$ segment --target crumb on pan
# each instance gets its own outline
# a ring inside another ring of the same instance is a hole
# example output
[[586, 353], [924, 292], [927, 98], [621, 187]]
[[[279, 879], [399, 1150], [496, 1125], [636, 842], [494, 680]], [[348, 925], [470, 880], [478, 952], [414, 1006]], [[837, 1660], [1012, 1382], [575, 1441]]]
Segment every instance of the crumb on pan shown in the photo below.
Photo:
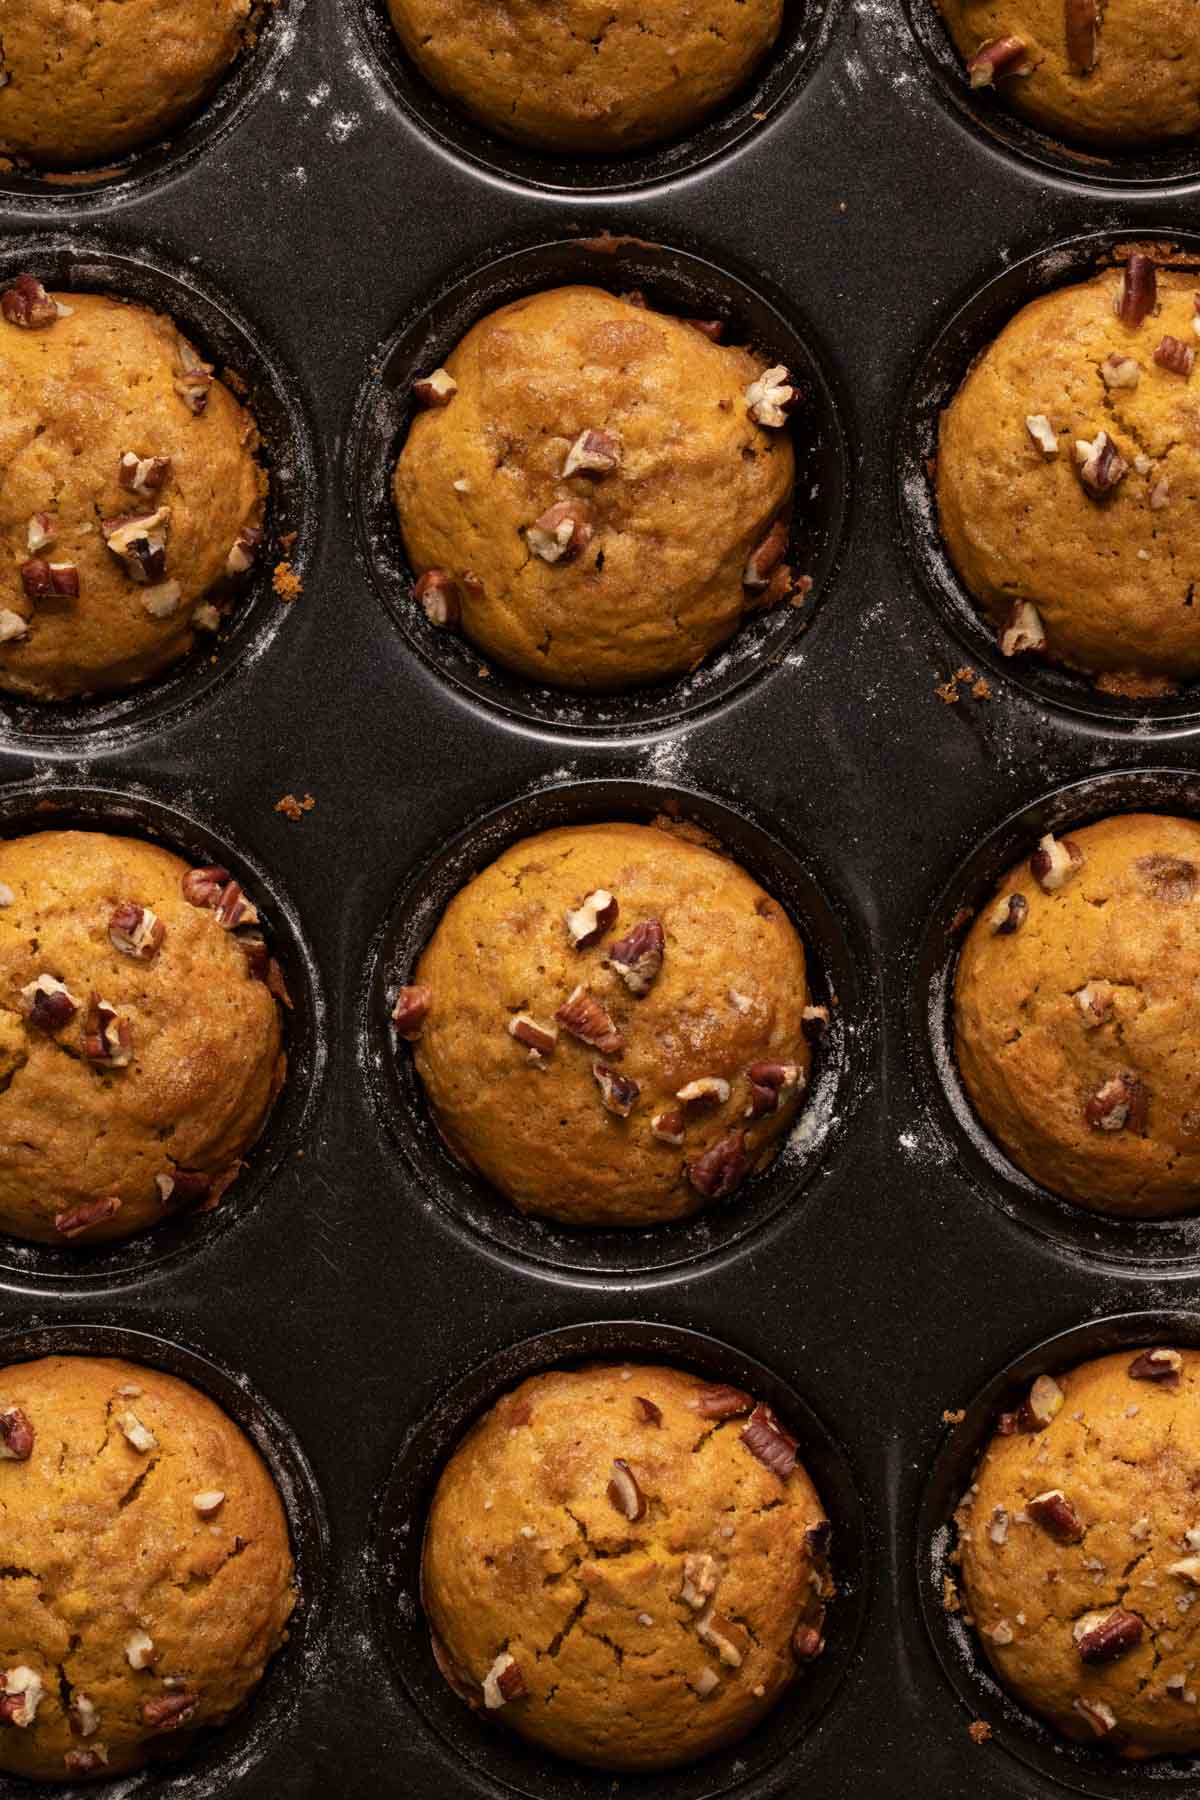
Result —
[[313, 810], [316, 804], [315, 798], [311, 794], [306, 792], [302, 800], [298, 799], [295, 794], [288, 792], [276, 802], [274, 810], [285, 815], [289, 820], [295, 822], [301, 819], [304, 814]]

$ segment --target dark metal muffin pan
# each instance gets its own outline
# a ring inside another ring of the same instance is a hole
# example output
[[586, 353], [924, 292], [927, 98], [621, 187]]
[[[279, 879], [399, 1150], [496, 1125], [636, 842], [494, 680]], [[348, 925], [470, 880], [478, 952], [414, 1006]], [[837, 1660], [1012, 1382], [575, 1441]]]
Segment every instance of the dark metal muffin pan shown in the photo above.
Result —
[[[611, 1786], [488, 1732], [436, 1686], [413, 1605], [420, 1515], [455, 1434], [510, 1380], [559, 1358], [648, 1354], [752, 1378], [790, 1415], [839, 1525], [830, 1656], [740, 1748], [663, 1779], [618, 1779], [617, 1795], [1024, 1800], [1078, 1791], [1148, 1797], [1189, 1777], [1061, 1748], [986, 1685], [969, 1642], [948, 1650], [929, 1590], [934, 1544], [985, 1429], [988, 1383], [1079, 1327], [1071, 1357], [1105, 1343], [1105, 1319], [1137, 1314], [1132, 1333], [1179, 1335], [1200, 1300], [1195, 1226], [1134, 1228], [1078, 1214], [1020, 1181], [964, 1113], [943, 1058], [952, 918], [1048, 824], [1146, 804], [1200, 812], [1195, 702], [1117, 709], [1048, 672], [995, 659], [968, 609], [930, 578], [937, 547], [899, 498], [950, 384], [988, 335], [1035, 290], [1082, 273], [1121, 236], [1186, 243], [1200, 189], [1197, 155], [1141, 164], [1041, 152], [929, 58], [930, 0], [851, 0], [789, 9], [789, 36], [754, 102], [680, 144], [606, 170], [526, 157], [474, 133], [420, 85], [364, 0], [284, 0], [217, 111], [111, 180], [70, 187], [0, 176], [0, 275], [26, 266], [170, 306], [199, 343], [248, 381], [276, 480], [272, 522], [305, 586], [289, 607], [260, 578], [214, 653], [130, 698], [69, 710], [0, 704], [0, 831], [80, 819], [232, 859], [261, 893], [293, 990], [293, 1087], [225, 1206], [163, 1238], [71, 1260], [0, 1246], [0, 1329], [15, 1346], [95, 1347], [102, 1329], [144, 1334], [149, 1360], [221, 1371], [218, 1398], [258, 1395], [308, 1459], [331, 1526], [323, 1575], [301, 1557], [308, 1604], [301, 1653], [284, 1655], [236, 1732], [182, 1765], [110, 1792], [287, 1800], [597, 1795]], [[446, 1159], [386, 1038], [382, 994], [423, 942], [442, 897], [516, 834], [608, 812], [634, 818], [672, 809], [714, 831], [784, 900], [804, 931], [818, 987], [837, 990], [837, 1028], [820, 1062], [824, 1135], [704, 1221], [655, 1233], [559, 1234], [510, 1214]], [[812, 397], [794, 429], [815, 476], [792, 545], [818, 575], [811, 605], [755, 624], [700, 676], [633, 696], [555, 699], [489, 671], [410, 612], [398, 535], [381, 499], [404, 415], [403, 377], [493, 302], [567, 278], [642, 286], [661, 304], [729, 316], [750, 338], [803, 359]], [[992, 697], [945, 704], [934, 690], [967, 661], [986, 674]], [[295, 824], [274, 809], [288, 792], [317, 801]], [[993, 1718], [995, 1740], [975, 1746], [971, 1718]], [[947, 1450], [942, 1410], [968, 1409]], [[0, 1779], [2, 1800], [39, 1790]]]

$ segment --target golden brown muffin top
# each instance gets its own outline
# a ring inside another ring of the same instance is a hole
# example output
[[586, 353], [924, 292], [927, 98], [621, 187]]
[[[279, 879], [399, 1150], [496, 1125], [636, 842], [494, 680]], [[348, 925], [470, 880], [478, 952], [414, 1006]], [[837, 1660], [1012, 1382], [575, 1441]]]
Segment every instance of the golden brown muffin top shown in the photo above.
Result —
[[992, 1134], [1032, 1179], [1092, 1210], [1138, 1218], [1187, 1213], [1200, 1206], [1200, 1100], [1186, 1054], [1194, 995], [1200, 976], [1200, 824], [1187, 818], [1126, 813], [1043, 841], [1033, 858], [1012, 868], [980, 912], [963, 947], [956, 979], [956, 1042], [959, 1065], [971, 1102]]
[[828, 1522], [785, 1426], [745, 1393], [667, 1367], [629, 1365], [550, 1372], [530, 1378], [496, 1404], [461, 1443], [441, 1477], [430, 1514], [423, 1556], [423, 1597], [443, 1672], [464, 1698], [531, 1741], [576, 1761], [617, 1769], [648, 1769], [686, 1763], [739, 1738], [771, 1709], [797, 1672], [823, 1648], [824, 1602], [833, 1592], [827, 1570]]
[[970, 1615], [992, 1667], [1018, 1698], [1069, 1737], [1136, 1756], [1200, 1750], [1197, 1697], [1200, 1656], [1200, 1512], [1194, 1475], [1200, 1452], [1200, 1353], [1163, 1347], [1150, 1351], [1124, 1350], [1036, 1382], [1025, 1405], [1007, 1418], [989, 1444], [958, 1516], [962, 1585]]
[[[454, 579], [464, 633], [496, 661], [530, 679], [573, 689], [614, 689], [688, 671], [731, 635], [747, 610], [765, 603], [768, 583], [746, 588], [747, 562], [791, 497], [795, 461], [783, 415], [772, 429], [750, 417], [747, 389], [765, 372], [761, 361], [745, 350], [713, 342], [691, 324], [596, 288], [568, 286], [514, 302], [478, 322], [447, 359], [446, 370], [456, 388], [450, 400], [416, 416], [397, 466], [394, 491], [409, 559], [418, 575], [438, 569]], [[579, 531], [560, 555], [547, 540], [559, 509], [578, 508]], [[564, 473], [587, 448], [587, 433], [603, 440], [600, 462]], [[786, 553], [786, 534], [769, 569]]]
[[[1041, 297], [1021, 310], [980, 357], [942, 418], [937, 466], [940, 525], [958, 573], [996, 626], [1005, 655], [1040, 647], [1048, 657], [1099, 678], [1099, 685], [1117, 692], [1160, 693], [1200, 673], [1200, 624], [1190, 598], [1200, 574], [1200, 533], [1193, 496], [1200, 478], [1200, 445], [1194, 428], [1200, 380], [1191, 367], [1200, 342], [1195, 332], [1197, 275], [1154, 269], [1146, 259], [1152, 308], [1138, 324], [1124, 321], [1115, 310], [1129, 290], [1130, 276], [1114, 270]], [[1183, 372], [1159, 359], [1183, 356]]]
[[213, 890], [197, 902], [185, 897], [188, 864], [159, 846], [95, 832], [51, 831], [0, 842], [0, 1230], [58, 1245], [121, 1238], [196, 1204], [215, 1203], [260, 1130], [283, 1075], [279, 1010], [245, 943], [222, 925]]
[[176, 1745], [179, 1733], [219, 1724], [243, 1705], [282, 1642], [295, 1599], [287, 1526], [276, 1488], [255, 1449], [219, 1407], [189, 1384], [137, 1363], [80, 1356], [56, 1356], [0, 1369], [0, 1513], [4, 1521], [4, 1605], [0, 1612], [0, 1707], [11, 1715], [0, 1731], [0, 1769], [45, 1781], [138, 1769], [159, 1745]]
[[1193, 0], [970, 0], [938, 0], [943, 16], [976, 84], [988, 86], [988, 66], [1000, 45], [1000, 72], [994, 82], [1006, 104], [1052, 134], [1093, 146], [1119, 149], [1162, 145], [1200, 135], [1200, 42], [1196, 37]]
[[55, 169], [76, 168], [121, 156], [148, 143], [195, 112], [244, 44], [252, 0], [95, 0], [24, 0], [5, 9], [0, 60], [0, 130], [0, 153]]
[[[215, 630], [220, 619], [212, 604], [253, 559], [266, 489], [254, 421], [166, 317], [103, 295], [36, 292], [25, 276], [4, 297], [0, 328], [0, 542], [5, 566], [0, 594], [0, 686], [47, 700], [120, 689], [158, 672], [193, 648], [196, 628]], [[54, 304], [69, 310], [49, 323], [38, 323]]]
[[515, 844], [454, 897], [420, 960], [414, 985], [430, 997], [414, 1057], [437, 1123], [449, 1145], [522, 1210], [576, 1224], [645, 1224], [681, 1217], [727, 1196], [778, 1147], [801, 1105], [812, 1054], [803, 1035], [808, 998], [803, 947], [783, 909], [740, 866], [700, 844], [648, 825], [618, 823], [558, 828]]
[[670, 0], [565, 0], [549, 11], [535, 0], [389, 0], [389, 11], [406, 50], [431, 83], [483, 125], [537, 149], [620, 153], [676, 136], [709, 116], [754, 69], [778, 36], [783, 0]]

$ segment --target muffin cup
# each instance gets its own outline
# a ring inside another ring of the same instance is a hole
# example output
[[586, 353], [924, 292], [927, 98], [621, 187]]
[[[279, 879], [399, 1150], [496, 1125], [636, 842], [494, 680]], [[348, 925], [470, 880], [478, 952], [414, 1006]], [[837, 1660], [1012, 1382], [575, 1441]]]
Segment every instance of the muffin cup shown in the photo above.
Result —
[[[544, 1274], [567, 1269], [590, 1275], [657, 1276], [685, 1265], [726, 1257], [789, 1209], [818, 1174], [845, 1130], [874, 1040], [874, 1008], [870, 1005], [865, 948], [841, 906], [795, 852], [777, 842], [746, 814], [698, 792], [632, 780], [599, 780], [543, 788], [477, 819], [403, 889], [371, 947], [359, 1009], [360, 1049], [366, 1081], [383, 1127], [393, 1135], [422, 1192], [436, 1201], [447, 1224], [502, 1259]], [[777, 899], [796, 925], [804, 945], [813, 1004], [830, 1004], [831, 1024], [816, 1051], [808, 1095], [789, 1136], [768, 1169], [747, 1181], [732, 1198], [684, 1220], [634, 1228], [574, 1228], [523, 1215], [486, 1182], [451, 1158], [432, 1119], [407, 1046], [396, 1047], [388, 997], [406, 979], [454, 893], [513, 842], [555, 826], [624, 819], [652, 822], [660, 815], [702, 826]]]
[[[372, 372], [355, 405], [345, 461], [345, 477], [361, 555], [381, 601], [412, 647], [462, 695], [515, 721], [563, 733], [606, 736], [664, 728], [722, 703], [779, 662], [822, 609], [836, 572], [849, 513], [852, 456], [844, 422], [846, 412], [819, 351], [810, 348], [808, 334], [744, 280], [693, 252], [602, 233], [593, 236], [545, 242], [499, 256], [458, 281], [409, 318], [372, 359]], [[813, 581], [813, 592], [801, 608], [784, 604], [744, 620], [726, 645], [712, 653], [693, 674], [616, 693], [590, 693], [538, 686], [493, 664], [463, 634], [433, 627], [412, 597], [413, 577], [406, 558], [392, 491], [393, 470], [413, 417], [412, 381], [440, 365], [474, 323], [501, 306], [533, 292], [577, 283], [599, 286], [617, 294], [640, 288], [661, 311], [728, 321], [727, 341], [744, 343], [793, 371], [806, 395], [790, 426], [797, 459], [789, 560]]]
[[169, 315], [221, 377], [232, 374], [262, 436], [261, 459], [271, 481], [264, 524], [267, 534], [255, 571], [237, 591], [226, 620], [217, 634], [200, 633], [194, 650], [162, 674], [121, 692], [65, 702], [36, 701], [0, 691], [0, 747], [21, 752], [72, 749], [99, 752], [161, 727], [174, 713], [194, 710], [234, 674], [242, 660], [263, 656], [287, 619], [288, 608], [272, 591], [272, 569], [283, 556], [303, 579], [316, 536], [317, 462], [315, 443], [297, 385], [256, 329], [202, 277], [173, 266], [155, 252], [127, 250], [73, 233], [22, 238], [0, 245], [0, 289], [27, 270], [52, 288], [109, 294]]
[[194, 1348], [149, 1332], [113, 1323], [38, 1324], [0, 1334], [0, 1367], [56, 1354], [119, 1358], [159, 1369], [204, 1391], [241, 1428], [262, 1457], [276, 1485], [286, 1515], [296, 1569], [297, 1603], [289, 1621], [287, 1640], [271, 1662], [245, 1709], [219, 1730], [198, 1736], [176, 1768], [167, 1758], [114, 1782], [37, 1784], [0, 1773], [0, 1800], [29, 1800], [35, 1795], [105, 1794], [116, 1800], [139, 1800], [152, 1794], [167, 1800], [220, 1800], [270, 1752], [274, 1740], [293, 1719], [301, 1689], [320, 1667], [328, 1606], [329, 1533], [324, 1504], [309, 1462], [292, 1429], [243, 1377]]
[[43, 830], [82, 829], [146, 839], [176, 853], [198, 866], [225, 865], [259, 905], [270, 947], [280, 965], [293, 1005], [281, 1008], [288, 1075], [257, 1141], [246, 1154], [244, 1169], [216, 1209], [165, 1220], [161, 1225], [111, 1244], [63, 1249], [0, 1235], [0, 1282], [40, 1292], [76, 1293], [90, 1288], [111, 1289], [164, 1271], [216, 1241], [260, 1201], [283, 1159], [302, 1145], [314, 1114], [326, 1060], [325, 1008], [316, 964], [294, 905], [257, 861], [206, 823], [140, 792], [39, 780], [0, 788], [0, 837], [16, 837]]
[[[762, 1365], [715, 1339], [675, 1326], [639, 1321], [605, 1321], [565, 1326], [513, 1345], [469, 1372], [406, 1434], [378, 1506], [371, 1558], [377, 1627], [389, 1650], [395, 1673], [426, 1722], [489, 1786], [537, 1800], [610, 1800], [616, 1784], [650, 1800], [713, 1800], [768, 1770], [816, 1725], [853, 1661], [870, 1595], [866, 1521], [854, 1474], [841, 1445], [805, 1400]], [[742, 1388], [767, 1402], [799, 1440], [799, 1453], [833, 1524], [831, 1567], [839, 1592], [829, 1606], [826, 1649], [749, 1736], [689, 1767], [631, 1778], [563, 1761], [476, 1717], [448, 1686], [434, 1662], [420, 1596], [420, 1567], [426, 1516], [443, 1467], [472, 1422], [527, 1376], [555, 1367], [626, 1360], [672, 1364]]]
[[1194, 1794], [1200, 1775], [1200, 1756], [1157, 1758], [1133, 1764], [1087, 1745], [1071, 1743], [1020, 1705], [994, 1678], [972, 1628], [943, 1605], [943, 1580], [956, 1572], [949, 1559], [957, 1541], [953, 1514], [972, 1480], [977, 1462], [994, 1432], [999, 1412], [1027, 1395], [1031, 1383], [1039, 1374], [1060, 1372], [1107, 1353], [1157, 1344], [1200, 1346], [1200, 1320], [1194, 1312], [1165, 1309], [1105, 1316], [1061, 1332], [1015, 1358], [965, 1407], [963, 1419], [948, 1426], [922, 1495], [917, 1525], [918, 1566], [916, 1572], [921, 1612], [939, 1664], [971, 1718], [987, 1721], [1002, 1749], [1032, 1769], [1076, 1792], [1106, 1800], [1138, 1794], [1161, 1794], [1175, 1800]]
[[1001, 681], [1017, 683], [1042, 706], [1079, 716], [1115, 731], [1175, 730], [1200, 719], [1200, 682], [1186, 683], [1174, 697], [1158, 700], [1132, 699], [1101, 693], [1088, 677], [1027, 654], [1005, 658], [999, 651], [995, 631], [957, 572], [941, 534], [931, 460], [937, 457], [940, 414], [957, 392], [975, 360], [1027, 303], [1050, 291], [1085, 281], [1109, 265], [1118, 246], [1133, 244], [1190, 268], [1200, 259], [1200, 234], [1187, 230], [1150, 236], [1131, 227], [1058, 241], [1009, 265], [957, 308], [920, 361], [899, 416], [895, 456], [900, 534], [920, 584], [941, 620], [960, 641], [969, 657]]

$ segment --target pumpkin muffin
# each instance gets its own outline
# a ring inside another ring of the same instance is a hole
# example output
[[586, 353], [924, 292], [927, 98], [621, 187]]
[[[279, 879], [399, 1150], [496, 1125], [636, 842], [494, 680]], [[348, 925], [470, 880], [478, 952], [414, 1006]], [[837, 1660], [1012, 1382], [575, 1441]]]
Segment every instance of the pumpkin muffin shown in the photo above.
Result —
[[617, 823], [558, 828], [515, 844], [454, 897], [422, 955], [412, 984], [400, 988], [392, 1014], [397, 1034], [414, 1042], [416, 1067], [447, 1147], [524, 1212], [574, 1225], [644, 1225], [683, 1217], [726, 1197], [779, 1150], [801, 1106], [812, 1056], [804, 1032], [819, 1032], [828, 1013], [809, 1006], [803, 946], [783, 909], [736, 863], [683, 835], [641, 824]]
[[1127, 813], [1074, 831], [1060, 839], [1047, 835], [1029, 860], [1010, 870], [971, 928], [958, 963], [955, 996], [957, 1058], [964, 1085], [982, 1122], [1015, 1163], [1036, 1182], [1093, 1211], [1139, 1219], [1191, 1213], [1200, 1207], [1200, 1087], [1185, 1048], [1200, 967], [1200, 825], [1194, 819]]
[[1190, 0], [1061, 0], [937, 0], [974, 88], [995, 87], [1006, 104], [1029, 122], [1055, 136], [1094, 148], [1125, 150], [1177, 144], [1200, 136], [1200, 52]]
[[1200, 375], [1196, 375], [1196, 274], [1158, 269], [1148, 257], [1135, 253], [1124, 268], [1045, 295], [1023, 308], [979, 359], [942, 417], [936, 470], [940, 525], [957, 572], [994, 626], [1005, 656], [1031, 652], [1091, 676], [1101, 690], [1152, 697], [1200, 675], [1200, 614], [1192, 603], [1200, 572], [1200, 444], [1193, 429]]
[[111, 297], [86, 293], [51, 294], [25, 274], [0, 299], [0, 689], [54, 702], [127, 688], [169, 667], [220, 624], [221, 608], [258, 553], [266, 487], [254, 420], [167, 318]]
[[782, 0], [642, 0], [564, 0], [549, 11], [535, 0], [389, 0], [390, 15], [409, 56], [430, 83], [480, 124], [538, 150], [618, 154], [681, 135], [711, 115], [750, 76], [776, 40], [782, 17]]
[[1106, 1355], [1058, 1376], [1040, 1376], [1016, 1411], [1002, 1416], [957, 1516], [962, 1600], [995, 1674], [1016, 1697], [1067, 1737], [1132, 1757], [1200, 1752], [1200, 1605], [1200, 1516], [1194, 1474], [1200, 1454], [1200, 1353], [1161, 1346]]
[[163, 136], [198, 110], [246, 42], [252, 0], [121, 0], [27, 0], [5, 10], [0, 55], [0, 154], [51, 169], [69, 169], [114, 160]]
[[50, 831], [0, 843], [0, 1231], [59, 1246], [124, 1238], [183, 1211], [216, 1206], [262, 1127], [283, 1078], [278, 972], [255, 925], [258, 912], [223, 868], [192, 869], [177, 856], [152, 844], [94, 832]]
[[617, 1770], [654, 1770], [688, 1763], [739, 1739], [765, 1716], [824, 1647], [825, 1602], [834, 1592], [828, 1570], [829, 1522], [785, 1425], [749, 1395], [671, 1368], [629, 1365], [553, 1371], [528, 1378], [473, 1427], [441, 1475], [428, 1522], [423, 1555], [423, 1598], [439, 1666], [459, 1697], [538, 1746], [574, 1761]]
[[616, 690], [686, 672], [730, 638], [747, 612], [785, 600], [795, 588], [786, 558], [794, 466], [786, 415], [800, 397], [787, 370], [720, 342], [693, 323], [649, 310], [639, 296], [620, 298], [597, 288], [569, 286], [513, 302], [476, 324], [441, 368], [416, 383], [419, 412], [397, 464], [394, 491], [409, 560], [418, 578], [415, 596], [435, 625], [461, 625], [468, 639], [503, 666], [535, 682], [571, 689]]
[[79, 1356], [55, 1356], [0, 1369], [0, 1508], [4, 1517], [5, 1603], [0, 1615], [0, 1770], [44, 1782], [111, 1776], [137, 1770], [157, 1754], [174, 1753], [198, 1730], [220, 1725], [244, 1706], [282, 1642], [295, 1599], [288, 1529], [278, 1493], [257, 1451], [221, 1409], [192, 1386], [141, 1364]]

